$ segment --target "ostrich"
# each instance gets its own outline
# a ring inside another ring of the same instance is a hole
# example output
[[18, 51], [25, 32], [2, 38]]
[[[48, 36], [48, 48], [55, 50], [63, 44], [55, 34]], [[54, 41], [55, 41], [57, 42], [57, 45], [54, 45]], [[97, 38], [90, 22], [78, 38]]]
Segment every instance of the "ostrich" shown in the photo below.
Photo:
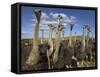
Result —
[[[89, 25], [87, 28], [87, 43], [88, 55], [91, 55], [89, 56], [88, 56], [88, 60], [91, 61], [92, 59], [92, 43], [90, 43], [90, 33], [91, 31]], [[92, 42], [92, 41], [91, 40], [91, 42]]]
[[93, 53], [93, 33], [91, 33], [91, 60], [90, 58], [91, 62], [93, 59], [93, 55], [92, 57]]
[[60, 34], [61, 32], [64, 28], [62, 24], [61, 23], [62, 16], [60, 15], [58, 15], [58, 26], [56, 27], [56, 31], [55, 44], [55, 50], [53, 54], [53, 59], [52, 57], [53, 61], [53, 68], [60, 69], [64, 68], [64, 69], [68, 67], [66, 66], [71, 67], [71, 66], [76, 67], [77, 66], [76, 63], [77, 62], [73, 59], [72, 54], [73, 56], [72, 52], [69, 52], [74, 50], [69, 48], [68, 48], [64, 45], [66, 44], [67, 46], [67, 43], [65, 42], [61, 42], [60, 36], [62, 35]]
[[69, 46], [72, 46], [72, 31], [74, 26], [73, 19], [70, 17], [71, 22], [69, 23], [70, 25], [70, 37], [69, 42]]
[[77, 35], [76, 37], [76, 32], [74, 32], [74, 45], [76, 45], [76, 41]]
[[[59, 55], [63, 56], [62, 53], [63, 53], [61, 49], [61, 43], [60, 34], [63, 29], [63, 26], [62, 25], [58, 25], [56, 33], [55, 44], [55, 50], [53, 54], [53, 59], [52, 57], [54, 66], [55, 68], [56, 64], [59, 64], [58, 61], [62, 61], [60, 59], [59, 57], [61, 57]], [[61, 53], [60, 54], [60, 52], [61, 52]], [[62, 63], [63, 62], [61, 62], [61, 63]]]
[[39, 44], [38, 40], [40, 40], [38, 38], [39, 26], [41, 14], [41, 10], [39, 9], [35, 9], [34, 12], [36, 19], [34, 30], [34, 34], [33, 45], [32, 49], [26, 62], [26, 64], [30, 65], [34, 65], [38, 63], [39, 59], [39, 55], [40, 57], [39, 52]]
[[60, 47], [60, 33], [63, 29], [63, 25], [62, 27], [61, 22], [62, 16], [60, 15], [58, 15], [58, 26], [56, 28], [57, 31], [56, 31], [55, 44], [55, 51], [53, 55], [53, 63], [55, 64], [58, 60], [58, 54]]
[[89, 44], [90, 33], [91, 31], [90, 32], [90, 27], [88, 25], [87, 30], [87, 48]]
[[[83, 36], [82, 41], [82, 43], [81, 48], [82, 48], [80, 56], [81, 56], [81, 60], [78, 65], [80, 67], [84, 67], [84, 63], [85, 65], [86, 63], [84, 59], [88, 60], [87, 59], [87, 53], [89, 52], [86, 52], [87, 48], [87, 41], [86, 43], [87, 39], [86, 37], [88, 26], [89, 25], [83, 25], [83, 33], [82, 38]], [[89, 49], [89, 48], [88, 47], [88, 49]]]
[[50, 31], [49, 34], [50, 32], [49, 37], [49, 42], [48, 43], [50, 47], [48, 51], [47, 49], [47, 52], [48, 64], [49, 69], [51, 69], [51, 68], [50, 56], [52, 55], [54, 48], [53, 41], [52, 37], [53, 31], [55, 28], [52, 24], [47, 25], [49, 26]]
[[83, 46], [82, 51], [84, 52], [85, 51], [86, 43], [86, 37], [85, 37], [87, 30], [88, 25], [83, 25], [83, 43], [81, 44], [83, 44], [82, 48]]

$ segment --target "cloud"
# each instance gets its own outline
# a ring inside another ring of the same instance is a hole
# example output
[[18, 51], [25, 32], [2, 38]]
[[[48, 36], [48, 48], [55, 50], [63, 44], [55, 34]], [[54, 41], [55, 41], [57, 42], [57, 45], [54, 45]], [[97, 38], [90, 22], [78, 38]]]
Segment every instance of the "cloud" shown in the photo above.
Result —
[[33, 22], [37, 21], [35, 20], [37, 19], [32, 19]]
[[62, 13], [52, 13], [52, 11], [49, 15], [53, 17], [51, 18], [57, 19], [58, 15], [60, 15], [64, 18], [62, 19], [67, 19], [68, 17], [66, 14]]
[[77, 18], [73, 16], [70, 16], [71, 21], [72, 20], [75, 20]]
[[[42, 12], [41, 16], [41, 20], [45, 20], [50, 18], [49, 17], [47, 14], [48, 13]], [[37, 21], [35, 20], [37, 19], [32, 19], [33, 22]]]
[[72, 16], [70, 16], [69, 19], [68, 23], [75, 23], [76, 21], [76, 17]]
[[[48, 25], [51, 24], [54, 26], [57, 26], [58, 24], [58, 22], [54, 20], [55, 21], [47, 20], [40, 23], [40, 29], [49, 29]], [[64, 22], [62, 24], [65, 28], [67, 24], [68, 26], [68, 24]]]
[[[76, 21], [76, 17], [72, 16], [67, 16], [66, 14], [62, 13], [49, 13], [47, 16], [47, 13], [42, 12], [41, 20], [39, 25], [39, 27], [40, 25], [39, 30], [42, 29], [50, 31], [49, 30], [48, 24], [49, 25], [50, 24], [54, 24], [52, 25], [57, 26], [58, 23], [57, 18], [59, 14], [63, 17], [62, 21], [62, 25], [64, 25], [64, 27], [68, 27], [66, 26], [69, 25], [70, 22], [75, 22]], [[36, 18], [32, 19], [32, 23], [28, 25], [25, 26], [27, 27], [24, 27], [22, 31], [24, 32], [21, 32], [25, 35], [26, 33], [26, 35], [30, 35], [33, 34], [34, 30], [35, 23], [35, 19]]]
[[49, 19], [49, 16], [44, 12], [42, 12], [42, 14], [41, 19], [45, 19], [43, 20]]
[[61, 13], [54, 13], [52, 12], [48, 15], [52, 16], [50, 17], [57, 20], [58, 15], [60, 15], [64, 18], [62, 20], [62, 24], [64, 24], [65, 26], [65, 22], [67, 26], [67, 24], [71, 23], [75, 23], [76, 21], [76, 17], [74, 16], [68, 16], [67, 14]]
[[[40, 25], [43, 29], [43, 27], [48, 28], [49, 23], [50, 24], [53, 24], [55, 27], [58, 23], [57, 19], [58, 15], [61, 15], [63, 17], [62, 21], [62, 25], [66, 26], [67, 25], [70, 23], [76, 23], [76, 17], [74, 16], [68, 16], [67, 14], [63, 13], [54, 13], [52, 12], [48, 14], [44, 12], [42, 12], [41, 21], [40, 20]], [[34, 23], [35, 23], [35, 19], [32, 19]]]
[[54, 24], [52, 25], [56, 26], [57, 22], [56, 20], [45, 19], [47, 20], [42, 19], [40, 22], [40, 30], [41, 28], [44, 29], [49, 29], [48, 25], [50, 24]]
[[42, 19], [41, 24], [46, 25], [53, 24], [57, 24], [57, 21], [53, 20], [43, 20]]

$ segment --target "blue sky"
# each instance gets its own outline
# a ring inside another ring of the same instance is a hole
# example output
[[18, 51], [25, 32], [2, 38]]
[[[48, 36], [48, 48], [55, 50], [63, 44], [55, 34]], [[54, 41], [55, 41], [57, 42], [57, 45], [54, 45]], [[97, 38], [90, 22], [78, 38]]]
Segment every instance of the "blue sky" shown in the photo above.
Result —
[[[42, 13], [41, 19], [40, 22], [40, 29], [47, 29], [48, 31], [45, 31], [44, 33], [44, 37], [48, 38], [49, 36], [49, 32], [48, 24], [54, 24], [52, 25], [57, 26], [57, 17], [59, 14], [62, 15], [63, 19], [62, 20], [62, 24], [64, 25], [65, 29], [64, 28], [65, 34], [65, 36], [69, 36], [70, 31], [70, 27], [69, 23], [72, 22], [74, 23], [73, 32], [73, 36], [76, 31], [76, 35], [82, 35], [82, 26], [85, 24], [89, 25], [91, 28], [91, 32], [94, 36], [95, 34], [95, 11], [93, 10], [85, 10], [75, 9], [71, 9], [55, 8], [39, 7], [32, 7], [26, 6], [22, 6], [21, 11], [21, 30], [22, 28], [21, 33], [22, 37], [21, 37], [22, 39], [29, 38], [34, 38], [34, 28], [35, 20], [35, 16], [33, 12], [33, 10], [37, 8], [41, 9]], [[41, 36], [42, 32], [40, 30], [39, 32], [39, 36], [41, 39], [42, 35]], [[53, 32], [53, 37], [55, 37], [55, 32]]]

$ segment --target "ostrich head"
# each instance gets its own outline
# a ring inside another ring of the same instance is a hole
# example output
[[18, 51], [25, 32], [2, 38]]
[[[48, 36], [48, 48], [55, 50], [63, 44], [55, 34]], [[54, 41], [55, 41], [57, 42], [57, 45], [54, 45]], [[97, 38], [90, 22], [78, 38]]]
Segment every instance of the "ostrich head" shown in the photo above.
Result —
[[51, 29], [49, 30], [54, 30], [56, 28], [51, 24], [50, 24], [47, 26]]
[[34, 12], [35, 15], [37, 20], [39, 21], [40, 19], [41, 14], [41, 10], [39, 9], [35, 9]]
[[58, 22], [59, 26], [61, 23], [61, 19], [62, 19], [64, 18], [60, 15], [58, 15], [57, 20], [58, 18]]

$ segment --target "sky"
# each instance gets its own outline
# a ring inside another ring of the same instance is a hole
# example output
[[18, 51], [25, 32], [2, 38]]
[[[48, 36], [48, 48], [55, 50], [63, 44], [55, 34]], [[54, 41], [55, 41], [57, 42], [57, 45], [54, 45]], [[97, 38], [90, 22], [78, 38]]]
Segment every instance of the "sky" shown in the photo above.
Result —
[[[39, 9], [41, 10], [41, 17], [39, 27], [40, 25], [39, 32], [39, 38], [43, 37], [42, 36], [42, 31], [41, 33], [40, 29], [45, 29], [44, 34], [44, 38], [48, 38], [49, 36], [49, 29], [48, 25], [50, 24], [54, 24], [52, 25], [57, 26], [58, 23], [57, 16], [60, 15], [64, 18], [61, 21], [65, 28], [64, 31], [65, 32], [64, 35], [66, 37], [70, 35], [70, 23], [73, 22], [74, 24], [73, 30], [73, 34], [71, 35], [75, 35], [75, 31], [77, 36], [83, 35], [82, 34], [83, 30], [81, 29], [83, 29], [83, 25], [87, 24], [88, 25], [89, 25], [91, 30], [91, 34], [95, 35], [95, 11], [93, 10], [88, 10], [74, 9], [56, 8], [40, 7], [34, 7], [26, 6], [22, 6], [21, 9], [21, 38], [23, 39], [30, 38], [34, 38], [34, 30], [35, 22], [36, 18], [35, 20], [34, 10], [38, 8]], [[53, 38], [55, 37], [55, 33], [56, 33], [54, 30], [53, 34]]]

